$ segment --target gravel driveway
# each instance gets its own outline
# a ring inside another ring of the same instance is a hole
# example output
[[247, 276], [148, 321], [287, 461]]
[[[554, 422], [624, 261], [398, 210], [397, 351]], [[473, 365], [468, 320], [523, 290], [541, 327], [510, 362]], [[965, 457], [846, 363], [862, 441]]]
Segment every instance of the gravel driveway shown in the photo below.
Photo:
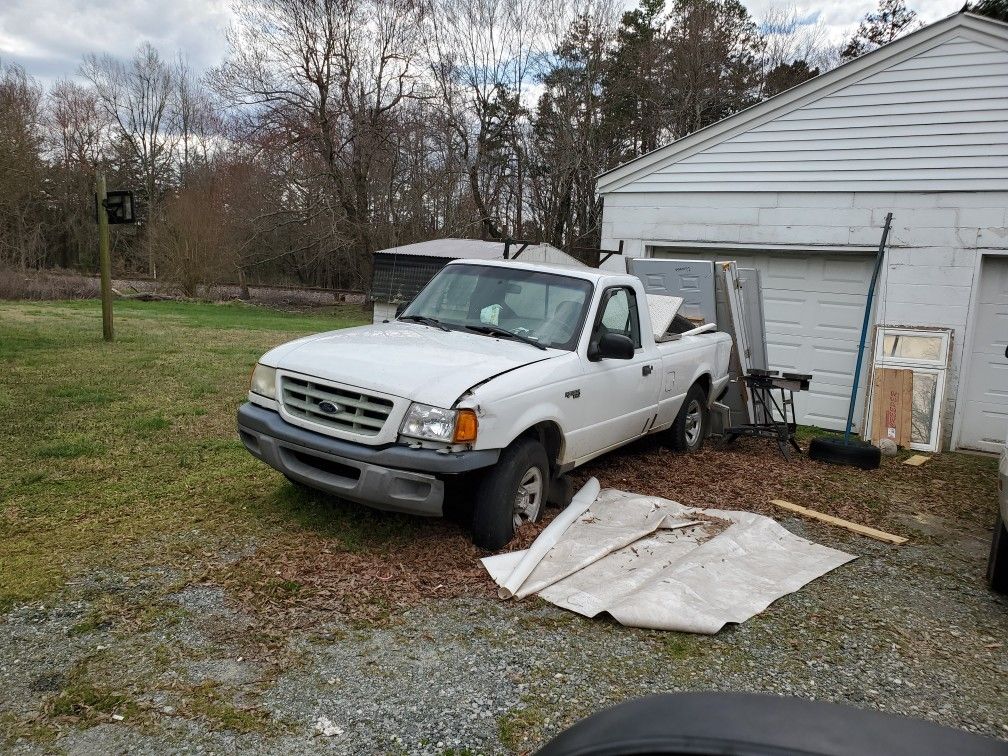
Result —
[[[903, 521], [912, 543], [894, 548], [815, 523], [785, 518], [781, 522], [795, 533], [853, 553], [859, 558], [781, 600], [750, 621], [708, 637], [628, 629], [611, 622], [584, 619], [536, 600], [502, 604], [489, 593], [425, 600], [375, 623], [317, 614], [310, 626], [290, 630], [247, 612], [223, 589], [208, 582], [179, 581], [176, 572], [157, 565], [135, 574], [101, 573], [71, 584], [48, 601], [15, 608], [0, 620], [0, 734], [12, 752], [129, 753], [292, 752], [457, 754], [527, 752], [579, 718], [615, 702], [655, 692], [713, 689], [759, 691], [833, 701], [915, 716], [1008, 739], [1008, 602], [989, 593], [982, 580], [988, 536], [979, 526], [908, 514]], [[255, 551], [256, 543], [247, 543], [235, 553]]]

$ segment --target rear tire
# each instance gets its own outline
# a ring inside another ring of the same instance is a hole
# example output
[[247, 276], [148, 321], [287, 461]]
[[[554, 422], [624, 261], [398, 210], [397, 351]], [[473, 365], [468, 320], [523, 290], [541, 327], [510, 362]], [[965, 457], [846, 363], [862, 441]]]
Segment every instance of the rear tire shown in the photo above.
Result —
[[808, 451], [808, 458], [815, 460], [835, 464], [851, 466], [866, 470], [878, 469], [881, 462], [881, 451], [878, 447], [866, 442], [854, 439], [845, 444], [843, 439], [824, 437], [816, 437], [811, 440]]
[[474, 545], [495, 552], [511, 541], [517, 528], [527, 522], [536, 522], [541, 514], [549, 491], [550, 471], [547, 454], [539, 441], [522, 437], [503, 450], [497, 464], [485, 473], [477, 488], [472, 524], [472, 538]]
[[992, 590], [999, 593], [1008, 594], [1008, 531], [999, 513], [996, 519], [988, 565], [987, 576], [989, 585]]
[[698, 384], [694, 384], [689, 390], [677, 417], [670, 430], [671, 445], [675, 450], [688, 453], [696, 452], [701, 449], [709, 428], [709, 411], [706, 391]]

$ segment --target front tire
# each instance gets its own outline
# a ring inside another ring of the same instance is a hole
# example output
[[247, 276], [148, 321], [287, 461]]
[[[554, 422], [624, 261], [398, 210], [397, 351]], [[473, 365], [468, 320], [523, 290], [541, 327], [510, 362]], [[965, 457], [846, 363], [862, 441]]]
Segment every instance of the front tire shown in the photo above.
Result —
[[709, 421], [709, 411], [707, 403], [707, 394], [699, 384], [694, 384], [688, 392], [678, 415], [670, 430], [671, 444], [675, 450], [690, 453], [698, 451], [702, 446], [708, 431]]
[[472, 539], [474, 544], [486, 550], [497, 551], [512, 539], [517, 529], [526, 523], [537, 521], [542, 512], [549, 489], [549, 462], [544, 448], [538, 441], [523, 437], [504, 449], [496, 465], [485, 473], [478, 487], [472, 522]]

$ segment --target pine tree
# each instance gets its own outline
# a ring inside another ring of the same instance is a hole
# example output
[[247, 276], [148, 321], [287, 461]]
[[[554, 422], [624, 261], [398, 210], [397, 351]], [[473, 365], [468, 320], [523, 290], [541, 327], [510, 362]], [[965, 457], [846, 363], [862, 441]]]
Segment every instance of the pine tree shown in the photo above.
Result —
[[967, 6], [963, 9], [974, 14], [981, 15], [1004, 22], [1008, 22], [1008, 0], [981, 0], [978, 2]]
[[852, 60], [893, 41], [915, 29], [920, 28], [921, 24], [917, 19], [917, 13], [906, 6], [904, 0], [880, 0], [877, 10], [866, 15], [853, 37], [848, 41], [841, 54], [841, 59], [845, 61]]

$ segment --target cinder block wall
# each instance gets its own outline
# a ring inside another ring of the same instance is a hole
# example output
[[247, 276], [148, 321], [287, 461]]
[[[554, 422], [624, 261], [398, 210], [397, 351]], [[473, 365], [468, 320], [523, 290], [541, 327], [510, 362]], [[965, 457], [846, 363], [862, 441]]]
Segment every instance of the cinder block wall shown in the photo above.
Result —
[[[672, 243], [744, 249], [771, 249], [814, 254], [817, 247], [833, 250], [844, 247], [863, 249], [877, 248], [887, 211], [894, 214], [884, 271], [876, 295], [875, 322], [894, 325], [947, 327], [953, 329], [953, 353], [943, 412], [943, 447], [949, 444], [965, 344], [968, 316], [980, 269], [978, 257], [985, 252], [1008, 251], [1008, 192], [889, 192], [740, 192], [708, 193], [665, 192], [657, 193], [616, 192], [604, 196], [602, 247], [611, 249], [623, 239], [626, 257], [648, 256], [648, 247]], [[612, 257], [604, 267], [621, 270], [624, 261]]]

